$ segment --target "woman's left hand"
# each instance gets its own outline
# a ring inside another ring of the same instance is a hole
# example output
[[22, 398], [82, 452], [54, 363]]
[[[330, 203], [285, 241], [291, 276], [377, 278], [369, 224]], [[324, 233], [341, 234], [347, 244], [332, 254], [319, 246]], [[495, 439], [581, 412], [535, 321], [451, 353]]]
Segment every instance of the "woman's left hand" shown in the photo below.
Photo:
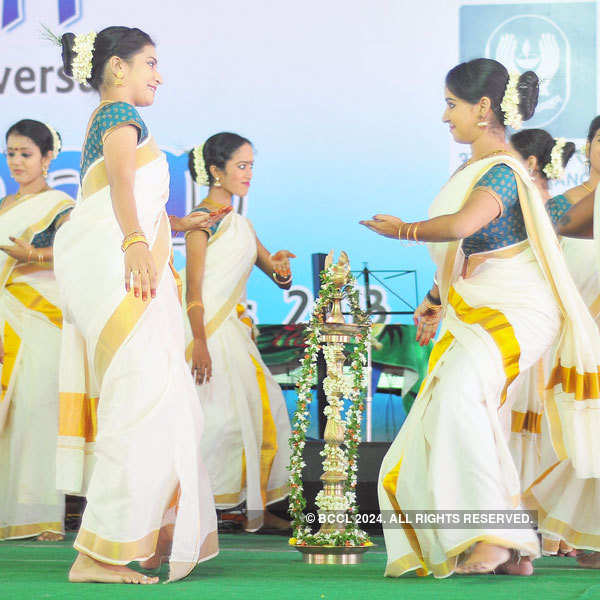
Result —
[[405, 222], [400, 219], [400, 218], [389, 215], [377, 214], [370, 220], [363, 220], [359, 222], [362, 225], [383, 236], [394, 239], [398, 239], [398, 236], [400, 228]]
[[287, 250], [280, 250], [270, 256], [273, 271], [283, 282], [292, 277], [291, 276], [291, 268], [289, 259], [297, 257], [294, 254]]
[[11, 246], [0, 245], [0, 249], [11, 257], [22, 263], [27, 263], [31, 259], [35, 249], [32, 245], [18, 238], [9, 236], [10, 241], [11, 241], [15, 244]]

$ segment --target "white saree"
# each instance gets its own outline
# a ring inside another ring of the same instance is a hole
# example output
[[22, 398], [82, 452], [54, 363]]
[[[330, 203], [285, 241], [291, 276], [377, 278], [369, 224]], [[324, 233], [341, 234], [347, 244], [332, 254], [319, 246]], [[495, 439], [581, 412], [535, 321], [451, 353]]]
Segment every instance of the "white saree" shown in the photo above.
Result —
[[[55, 489], [55, 451], [58, 428], [58, 354], [63, 317], [58, 307], [56, 282], [51, 268], [33, 264], [21, 264], [4, 253], [0, 253], [0, 329], [4, 345], [5, 356], [1, 371], [0, 412], [0, 539], [22, 538], [38, 535], [45, 531], [63, 533], [64, 496]], [[9, 235], [31, 242], [34, 236], [48, 228], [56, 216], [73, 204], [73, 200], [63, 192], [52, 190], [39, 194], [29, 195], [0, 210], [0, 244], [10, 245]]]
[[[406, 421], [387, 454], [381, 468], [378, 487], [380, 507], [384, 514], [409, 510], [507, 510], [520, 507], [520, 477], [512, 459], [501, 420], [500, 409], [513, 396], [511, 387], [520, 374], [536, 363], [560, 334], [552, 377], [555, 405], [563, 407], [577, 401], [585, 412], [589, 406], [579, 398], [574, 381], [596, 382], [600, 357], [600, 338], [570, 277], [541, 198], [519, 162], [507, 155], [478, 161], [452, 176], [430, 208], [430, 217], [458, 212], [483, 174], [496, 164], [506, 163], [516, 172], [520, 203], [529, 239], [502, 249], [470, 256], [466, 266], [458, 242], [429, 245], [437, 267], [444, 315], [440, 336], [433, 350], [428, 375]], [[384, 528], [388, 558], [386, 576], [397, 576], [414, 569], [443, 578], [455, 570], [459, 555], [479, 541], [500, 545], [533, 557], [539, 556], [538, 540], [532, 529], [498, 529], [482, 526], [477, 529], [417, 529], [406, 523], [402, 529]], [[581, 421], [568, 415], [562, 420], [564, 433]], [[583, 470], [592, 465], [580, 464]]]
[[[243, 216], [231, 212], [208, 242], [203, 283], [203, 297], [207, 343], [212, 363], [212, 377], [208, 384], [195, 386], [204, 413], [206, 426], [201, 444], [218, 508], [232, 508], [245, 501], [247, 512], [247, 531], [255, 531], [263, 526], [263, 514], [266, 506], [288, 496], [289, 439], [291, 431], [286, 405], [280, 388], [263, 362], [251, 335], [253, 326], [244, 316], [244, 300], [247, 281], [256, 260], [256, 236], [250, 222]], [[187, 359], [191, 359], [191, 329], [186, 318], [188, 346]]]
[[146, 559], [154, 555], [160, 528], [174, 532], [170, 557], [170, 581], [187, 575], [196, 564], [218, 554], [216, 515], [208, 478], [199, 447], [203, 418], [185, 360], [184, 332], [177, 285], [169, 264], [171, 249], [170, 228], [165, 209], [169, 191], [169, 172], [166, 158], [151, 137], [138, 146], [134, 192], [140, 224], [149, 242], [159, 275], [156, 298], [146, 303], [124, 290], [122, 235], [113, 210], [103, 157], [92, 164], [82, 180], [80, 198], [69, 222], [61, 229], [55, 240], [55, 269], [65, 310], [65, 321], [60, 374], [60, 415], [57, 481], [60, 489], [87, 496], [87, 504], [74, 548], [105, 563], [122, 564]]

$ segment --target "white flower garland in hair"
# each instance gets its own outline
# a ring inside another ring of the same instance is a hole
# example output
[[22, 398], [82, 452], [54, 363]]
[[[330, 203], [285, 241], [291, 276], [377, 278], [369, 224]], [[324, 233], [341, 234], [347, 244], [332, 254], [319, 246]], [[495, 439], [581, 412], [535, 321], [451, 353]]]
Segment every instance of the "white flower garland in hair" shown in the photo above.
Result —
[[82, 84], [86, 83], [91, 76], [92, 70], [92, 62], [95, 39], [97, 35], [95, 31], [90, 33], [77, 35], [74, 40], [73, 51], [75, 55], [72, 62], [72, 66], [73, 78], [78, 82]]
[[62, 148], [60, 138], [57, 132], [53, 127], [46, 123], [45, 124], [52, 136], [53, 142], [52, 151], [53, 149], [53, 159], [56, 159], [60, 152]]
[[504, 124], [515, 130], [519, 130], [522, 126], [522, 117], [519, 111], [519, 97], [518, 86], [520, 75], [518, 72], [510, 72], [507, 84], [500, 108], [505, 113]]
[[196, 183], [203, 186], [209, 186], [209, 179], [205, 164], [203, 157], [203, 148], [204, 144], [202, 144], [193, 148], [193, 159], [194, 169], [196, 173]]
[[563, 159], [562, 154], [566, 141], [563, 137], [556, 140], [551, 152], [551, 160], [543, 169], [543, 171], [546, 175], [548, 179], [558, 179], [562, 178], [564, 174]]

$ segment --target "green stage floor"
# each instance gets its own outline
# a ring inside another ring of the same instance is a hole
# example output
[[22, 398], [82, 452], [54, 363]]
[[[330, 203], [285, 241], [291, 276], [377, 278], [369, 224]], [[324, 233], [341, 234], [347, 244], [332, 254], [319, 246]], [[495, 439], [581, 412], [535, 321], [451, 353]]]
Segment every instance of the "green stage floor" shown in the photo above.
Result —
[[[317, 566], [302, 564], [299, 553], [287, 546], [287, 537], [241, 534], [221, 534], [221, 551], [218, 557], [200, 565], [188, 579], [176, 584], [148, 586], [133, 586], [106, 584], [68, 584], [67, 571], [74, 557], [71, 534], [66, 542], [45, 544], [28, 541], [0, 542], [0, 599], [5, 600], [79, 599], [166, 598], [204, 600], [238, 599], [243, 600], [300, 599], [321, 600], [388, 599], [407, 600], [428, 598], [443, 600], [497, 599], [508, 600], [532, 599], [537, 600], [600, 600], [600, 571], [580, 569], [572, 558], [546, 558], [536, 561], [536, 573], [533, 577], [481, 576], [455, 576], [443, 581], [410, 575], [397, 579], [383, 578], [385, 555], [382, 537], [374, 539], [377, 546], [367, 553], [361, 566]], [[166, 577], [166, 567], [162, 567], [161, 577]]]

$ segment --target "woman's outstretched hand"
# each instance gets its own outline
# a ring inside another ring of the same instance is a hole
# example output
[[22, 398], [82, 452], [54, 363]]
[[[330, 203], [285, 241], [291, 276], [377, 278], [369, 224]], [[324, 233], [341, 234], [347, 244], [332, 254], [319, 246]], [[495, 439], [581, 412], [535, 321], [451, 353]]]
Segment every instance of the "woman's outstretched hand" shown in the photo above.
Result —
[[280, 250], [270, 256], [271, 261], [274, 274], [283, 281], [285, 281], [291, 277], [291, 271], [290, 258], [297, 258], [293, 253], [287, 250]]
[[208, 213], [199, 211], [195, 211], [183, 217], [178, 217], [173, 215], [169, 215], [169, 219], [172, 231], [177, 232], [185, 232], [195, 230], [209, 229], [222, 220], [233, 209], [230, 205]]
[[157, 271], [154, 259], [146, 243], [139, 242], [130, 245], [125, 252], [125, 288], [128, 293], [132, 286], [135, 298], [141, 296], [143, 301], [156, 297], [157, 277]]
[[404, 223], [400, 218], [389, 215], [377, 214], [370, 220], [363, 220], [359, 222], [362, 225], [383, 236], [394, 239], [398, 239], [399, 230]]
[[431, 303], [424, 299], [414, 312], [413, 317], [414, 324], [417, 326], [416, 340], [421, 346], [425, 346], [435, 337], [442, 315], [442, 310], [432, 308]]

